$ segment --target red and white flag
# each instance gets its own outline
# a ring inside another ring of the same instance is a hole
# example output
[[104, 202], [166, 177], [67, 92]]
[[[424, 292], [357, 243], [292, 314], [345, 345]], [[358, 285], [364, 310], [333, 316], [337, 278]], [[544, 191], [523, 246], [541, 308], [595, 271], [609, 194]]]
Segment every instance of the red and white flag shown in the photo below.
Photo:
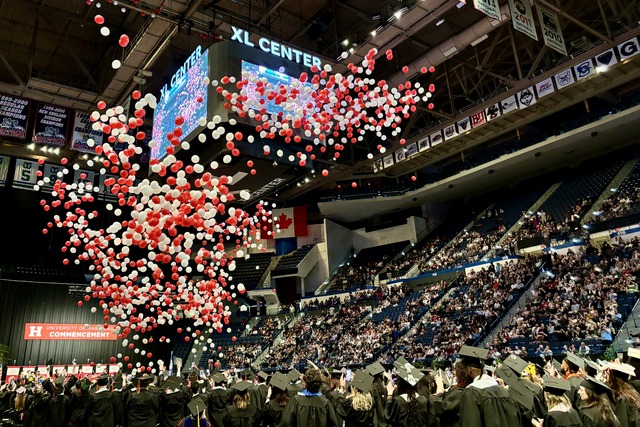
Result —
[[273, 209], [272, 214], [273, 237], [277, 239], [280, 238], [288, 238], [301, 236], [305, 236], [308, 234], [307, 225], [307, 210], [306, 206], [301, 206], [297, 207], [278, 209]]

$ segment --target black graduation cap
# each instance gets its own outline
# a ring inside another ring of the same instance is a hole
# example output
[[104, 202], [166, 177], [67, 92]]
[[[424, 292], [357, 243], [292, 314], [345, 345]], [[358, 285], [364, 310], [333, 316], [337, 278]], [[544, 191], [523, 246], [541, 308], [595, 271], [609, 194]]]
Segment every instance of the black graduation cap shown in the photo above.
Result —
[[516, 381], [509, 385], [509, 389], [508, 390], [510, 395], [520, 406], [529, 411], [532, 411], [534, 406], [534, 396], [533, 392], [524, 385], [522, 381]]
[[268, 380], [269, 376], [268, 374], [262, 371], [259, 371], [257, 375], [257, 377], [258, 377], [263, 380], [266, 381]]
[[[492, 366], [485, 366], [485, 370], [488, 374], [493, 375], [496, 371], [496, 367]], [[424, 370], [423, 371], [424, 373]]]
[[373, 376], [375, 376], [386, 371], [383, 365], [377, 361], [366, 367], [367, 371]]
[[358, 370], [355, 375], [351, 383], [351, 385], [364, 393], [368, 393], [371, 389], [374, 380], [373, 376], [370, 375], [368, 371], [362, 370]]
[[588, 375], [593, 376], [597, 375], [598, 372], [600, 372], [600, 365], [593, 361], [585, 358], [584, 360], [585, 364], [584, 368]]
[[480, 368], [484, 368], [484, 362], [488, 357], [489, 351], [485, 349], [475, 347], [467, 346], [462, 346], [458, 352], [458, 355], [461, 356], [461, 361], [464, 365], [472, 367]]
[[563, 372], [562, 371], [562, 366], [560, 362], [554, 359], [552, 359], [551, 363], [555, 370], [559, 373]]
[[584, 364], [584, 359], [572, 353], [567, 353], [566, 356], [565, 361], [569, 364], [572, 369], [576, 371], [581, 368], [584, 368], [585, 362]]
[[101, 386], [105, 386], [108, 385], [110, 378], [108, 375], [103, 373], [98, 377], [96, 381], [97, 385]]
[[513, 370], [518, 376], [522, 375], [522, 372], [527, 368], [529, 364], [523, 359], [516, 355], [509, 355], [502, 363], [507, 366]]
[[[396, 367], [397, 371], [397, 375], [408, 383], [412, 386], [415, 386], [420, 380], [424, 376], [422, 372], [405, 359], [402, 357], [394, 362], [394, 366]], [[404, 361], [404, 364], [399, 362]]]
[[286, 391], [290, 381], [289, 380], [288, 376], [278, 372], [274, 374], [271, 378], [270, 383], [271, 386], [283, 391]]
[[170, 376], [165, 380], [164, 387], [169, 389], [172, 390], [180, 388], [182, 382], [180, 378], [176, 376]]
[[401, 356], [393, 362], [393, 366], [397, 369], [402, 367], [408, 364], [410, 364], [410, 362], [403, 357]]
[[239, 381], [232, 385], [231, 388], [239, 392], [244, 392], [253, 384], [247, 381]]
[[288, 375], [289, 381], [294, 382], [300, 380], [300, 376], [302, 375], [299, 371], [294, 368], [288, 373]]
[[510, 367], [503, 363], [499, 368], [497, 368], [495, 372], [497, 377], [503, 380], [506, 385], [511, 386], [517, 382], [518, 377], [515, 373]]
[[123, 385], [123, 377], [121, 372], [118, 372], [115, 377], [114, 379], [113, 386], [116, 389], [122, 389]]
[[218, 373], [214, 373], [211, 377], [213, 379], [214, 383], [218, 384], [226, 382], [226, 377], [222, 374]]
[[543, 377], [544, 390], [553, 394], [562, 395], [571, 390], [571, 384], [568, 380], [560, 379], [562, 378]]
[[199, 395], [195, 397], [187, 404], [187, 406], [190, 414], [194, 417], [198, 417], [203, 411], [207, 409], [207, 405], [206, 403], [200, 395]]
[[256, 376], [252, 370], [248, 369], [246, 369], [246, 370], [242, 372], [242, 377], [246, 379], [248, 381], [253, 381], [256, 377]]
[[593, 377], [589, 376], [581, 382], [581, 386], [591, 390], [595, 393], [600, 395], [603, 394], [607, 394], [611, 392], [611, 389], [607, 385]]

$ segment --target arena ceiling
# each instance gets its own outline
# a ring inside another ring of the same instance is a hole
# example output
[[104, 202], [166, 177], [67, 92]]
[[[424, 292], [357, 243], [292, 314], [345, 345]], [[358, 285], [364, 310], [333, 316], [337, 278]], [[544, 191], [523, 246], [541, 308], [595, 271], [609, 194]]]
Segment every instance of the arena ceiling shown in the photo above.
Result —
[[[198, 44], [206, 46], [230, 38], [232, 25], [302, 48], [321, 57], [338, 71], [345, 70], [347, 62], [357, 62], [373, 46], [380, 51], [374, 76], [395, 82], [408, 77], [423, 84], [435, 83], [434, 111], [421, 106], [406, 124], [402, 136], [410, 139], [472, 107], [566, 61], [566, 57], [513, 30], [509, 19], [486, 26], [487, 17], [473, 8], [472, 1], [444, 0], [352, 0], [346, 1], [299, 0], [0, 0], [0, 91], [87, 111], [100, 99], [121, 102], [133, 88], [139, 87], [155, 93]], [[611, 45], [616, 37], [637, 28], [640, 17], [640, 0], [535, 0], [558, 11], [569, 57], [578, 57], [584, 52], [600, 45]], [[316, 180], [302, 187], [291, 186], [280, 191], [280, 199], [292, 200], [320, 187], [332, 186], [335, 181], [366, 173], [372, 164], [365, 157], [381, 141], [370, 137], [365, 143], [351, 146], [339, 162], [323, 159], [335, 171], [330, 180]], [[414, 171], [434, 161], [463, 151], [468, 145], [462, 144], [437, 156], [423, 156], [415, 162], [391, 171], [390, 177]], [[594, 87], [587, 90], [613, 100], [628, 87], [637, 85], [635, 74], [629, 73], [616, 84], [604, 90]], [[436, 65], [436, 73], [427, 75], [402, 74], [401, 68], [425, 59]], [[104, 37], [92, 19], [98, 12], [105, 16], [111, 34]], [[441, 48], [454, 38], [467, 47], [447, 56]], [[3, 141], [0, 152], [14, 154], [21, 148], [10, 141]], [[128, 34], [132, 41], [126, 50], [116, 46], [119, 34]], [[394, 53], [393, 61], [384, 60], [384, 52], [391, 47]], [[116, 58], [124, 65], [113, 71], [111, 63]], [[577, 95], [569, 97], [567, 104], [581, 101]], [[385, 142], [389, 149], [397, 145], [397, 141]], [[502, 10], [507, 11], [507, 1], [501, 1]], [[347, 59], [337, 60], [346, 50]]]

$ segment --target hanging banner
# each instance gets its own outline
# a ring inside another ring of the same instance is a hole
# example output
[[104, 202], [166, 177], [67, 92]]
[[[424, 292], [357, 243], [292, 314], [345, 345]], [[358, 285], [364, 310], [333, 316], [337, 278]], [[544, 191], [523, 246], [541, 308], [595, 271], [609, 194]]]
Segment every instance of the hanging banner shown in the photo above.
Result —
[[65, 108], [41, 103], [39, 105], [33, 132], [32, 141], [37, 143], [61, 146], [65, 145], [68, 132], [69, 115], [70, 111]]
[[530, 0], [509, 0], [509, 5], [514, 29], [524, 34], [537, 41], [538, 39], [535, 24], [531, 7]]
[[455, 123], [451, 125], [444, 128], [444, 137], [445, 141], [453, 138], [457, 136], [458, 134]]
[[474, 8], [479, 11], [496, 20], [501, 21], [500, 9], [499, 5], [498, 0], [474, 0]]
[[274, 238], [276, 239], [296, 237], [308, 235], [307, 216], [307, 210], [306, 206], [299, 206], [295, 207], [278, 209], [273, 209], [272, 214], [274, 231], [276, 230]]
[[620, 54], [620, 60], [623, 61], [638, 54], [640, 51], [640, 46], [636, 37], [632, 38], [634, 39], [629, 40], [618, 45], [617, 47]]
[[595, 68], [592, 59], [589, 59], [573, 67], [574, 69], [577, 81], [582, 80], [590, 76], [595, 74]]
[[471, 115], [471, 121], [474, 128], [476, 128], [486, 123], [486, 118], [484, 110], [475, 113]]
[[4, 186], [6, 183], [6, 181], [8, 173], [10, 158], [5, 156], [0, 156], [0, 186]]
[[613, 48], [600, 54], [595, 57], [596, 65], [597, 69], [601, 68], [606, 68], [615, 64], [618, 62], [614, 49]]
[[501, 101], [500, 104], [502, 112], [503, 115], [518, 109], [518, 105], [517, 102], [516, 97], [517, 96], [513, 95]]
[[545, 45], [567, 56], [567, 52], [559, 21], [558, 17], [556, 13], [539, 4], [536, 5], [542, 30]]
[[25, 99], [9, 95], [0, 94], [0, 136], [6, 136], [24, 140], [26, 137], [26, 131], [28, 115], [30, 105], [30, 101]]
[[523, 90], [518, 93], [518, 102], [521, 109], [523, 109], [535, 104], [537, 102], [532, 86]]
[[423, 138], [418, 141], [418, 148], [419, 152], [421, 152], [426, 151], [429, 147], [429, 138], [428, 136]]
[[393, 154], [389, 154], [383, 158], [383, 164], [385, 168], [386, 168], [390, 167], [394, 165], [394, 158]]
[[395, 152], [395, 162], [398, 163], [404, 160], [405, 160], [406, 155], [405, 150], [404, 148]]
[[471, 130], [471, 125], [470, 118], [466, 117], [457, 122], [457, 126], [459, 131], [461, 134]]
[[43, 190], [52, 189], [58, 179], [63, 179], [63, 176], [59, 176], [58, 173], [62, 174], [64, 167], [60, 165], [46, 163], [44, 166], [43, 177], [44, 184], [43, 186]]
[[379, 159], [373, 162], [373, 169], [374, 173], [376, 173], [382, 170], [383, 170], [383, 168], [382, 159]]
[[104, 325], [64, 324], [35, 323], [25, 323], [24, 340], [117, 340], [117, 335], [114, 324], [105, 329]]
[[554, 78], [556, 82], [557, 89], [559, 90], [569, 86], [575, 82], [571, 67], [566, 70], [555, 75]]
[[431, 146], [432, 148], [437, 145], [441, 143], [443, 141], [442, 137], [442, 133], [441, 130], [430, 135]]
[[535, 86], [538, 98], [541, 98], [548, 95], [553, 93], [554, 91], [553, 81], [552, 78], [548, 78], [536, 84]]
[[13, 187], [31, 190], [34, 190], [33, 186], [37, 181], [37, 174], [38, 166], [37, 161], [26, 160], [24, 159], [16, 159], [16, 164], [14, 176]]
[[411, 157], [419, 152], [418, 151], [417, 143], [413, 143], [408, 145], [407, 144], [406, 150], [406, 154], [405, 152], [406, 158], [407, 158]]
[[[71, 149], [85, 153], [96, 154], [95, 150], [97, 146], [102, 144], [103, 138], [103, 132], [99, 130], [93, 130], [89, 114], [81, 112], [76, 112], [72, 137], [72, 142]], [[90, 140], [93, 140], [93, 146], [89, 145]]]
[[74, 174], [74, 182], [78, 184], [84, 183], [86, 187], [89, 183], [92, 187], [95, 183], [96, 172], [89, 170], [77, 169]]
[[500, 108], [498, 103], [495, 104], [490, 106], [485, 109], [485, 115], [487, 122], [488, 122], [499, 117], [501, 114]]

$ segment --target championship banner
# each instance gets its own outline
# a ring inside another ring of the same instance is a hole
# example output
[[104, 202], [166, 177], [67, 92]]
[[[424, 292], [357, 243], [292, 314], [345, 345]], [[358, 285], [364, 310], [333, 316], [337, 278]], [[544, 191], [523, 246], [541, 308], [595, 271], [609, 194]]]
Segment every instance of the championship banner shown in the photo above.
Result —
[[[72, 142], [71, 149], [85, 153], [96, 154], [96, 147], [102, 145], [103, 137], [103, 132], [100, 130], [93, 130], [89, 114], [81, 112], [76, 112], [72, 137]], [[93, 146], [89, 145], [89, 140], [93, 140]]]
[[274, 235], [275, 239], [296, 237], [299, 236], [305, 236], [308, 234], [307, 223], [307, 206], [299, 206], [298, 207], [278, 209], [273, 209], [272, 212]]
[[87, 327], [82, 324], [60, 324], [38, 323], [25, 323], [24, 340], [117, 340], [117, 335], [115, 332], [115, 326], [111, 325], [105, 330], [103, 325], [94, 324]]
[[16, 165], [15, 169], [13, 187], [18, 188], [30, 190], [34, 190], [33, 186], [37, 181], [37, 177], [38, 165], [37, 161], [34, 161], [22, 159], [16, 159]]
[[37, 143], [61, 146], [65, 145], [68, 132], [68, 126], [70, 110], [62, 107], [41, 103], [39, 105], [33, 132], [32, 141]]
[[8, 136], [23, 140], [26, 139], [26, 131], [28, 115], [30, 105], [30, 101], [25, 99], [8, 95], [0, 94], [0, 136]]
[[6, 184], [6, 180], [8, 175], [8, 171], [9, 167], [10, 157], [2, 156], [0, 156], [0, 186], [4, 186]]
[[567, 56], [567, 52], [559, 21], [558, 17], [556, 13], [539, 4], [536, 5], [542, 30], [545, 45]]
[[474, 0], [474, 8], [479, 11], [496, 20], [501, 21], [500, 10], [498, 0]]
[[537, 41], [538, 39], [535, 24], [531, 7], [530, 0], [509, 0], [509, 5], [514, 29], [524, 34]]

